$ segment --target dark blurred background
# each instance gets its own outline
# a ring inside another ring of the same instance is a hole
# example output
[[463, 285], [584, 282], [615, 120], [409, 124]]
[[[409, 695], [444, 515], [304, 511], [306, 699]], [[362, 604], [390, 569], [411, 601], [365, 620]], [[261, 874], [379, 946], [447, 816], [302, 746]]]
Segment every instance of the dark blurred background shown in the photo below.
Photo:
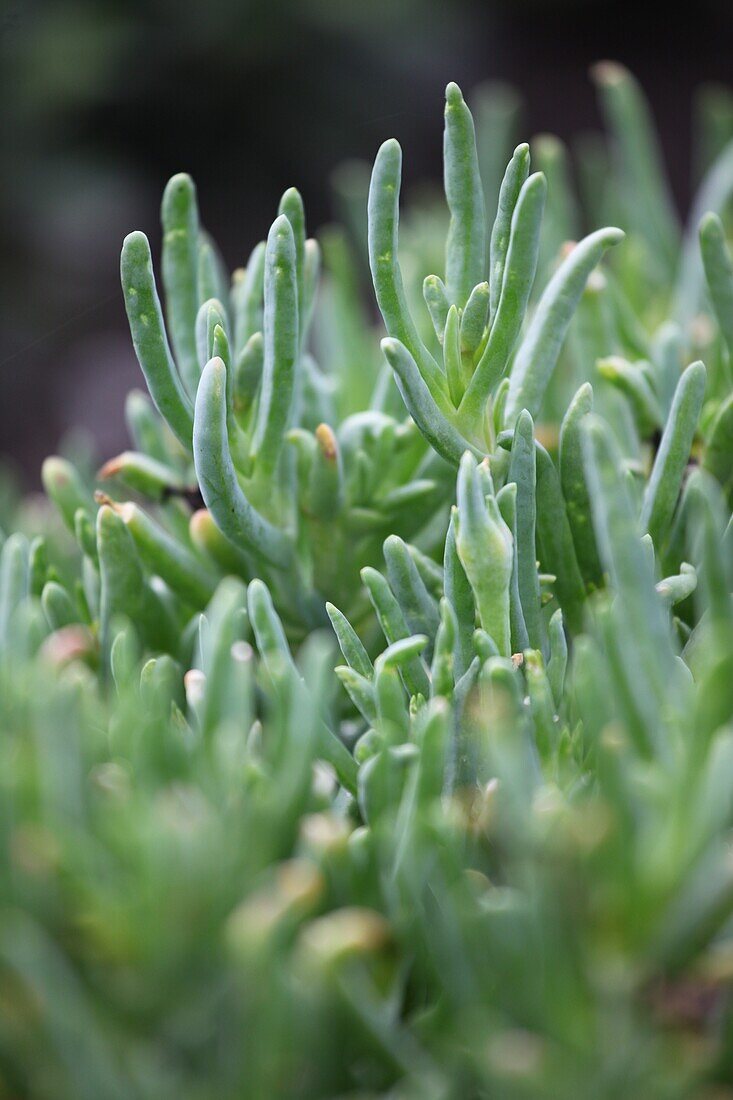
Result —
[[165, 181], [175, 170], [189, 170], [197, 182], [203, 218], [232, 267], [244, 261], [252, 245], [265, 234], [283, 188], [295, 183], [304, 195], [311, 231], [334, 215], [328, 176], [347, 157], [371, 158], [382, 139], [395, 135], [404, 147], [406, 182], [441, 177], [442, 89], [449, 78], [461, 83], [467, 95], [480, 80], [497, 79], [514, 83], [524, 98], [523, 137], [549, 129], [568, 141], [600, 124], [587, 68], [594, 61], [609, 56], [625, 62], [643, 82], [658, 123], [677, 201], [683, 211], [690, 197], [692, 90], [705, 82], [733, 83], [733, 3], [729, 0], [697, 0], [694, 7], [618, 2], [611, 0], [225, 0], [51, 0], [0, 0], [0, 164], [0, 454], [12, 460], [29, 486], [35, 485], [39, 463], [73, 424], [90, 428], [102, 456], [124, 447], [123, 394], [140, 382], [118, 286], [118, 249], [126, 231], [142, 227], [158, 248], [158, 204]]

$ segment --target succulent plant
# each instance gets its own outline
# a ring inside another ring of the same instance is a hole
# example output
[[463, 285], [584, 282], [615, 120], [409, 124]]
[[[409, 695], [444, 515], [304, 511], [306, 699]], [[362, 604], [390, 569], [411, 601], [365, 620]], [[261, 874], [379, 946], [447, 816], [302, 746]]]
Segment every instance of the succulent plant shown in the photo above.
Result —
[[[377, 300], [388, 332], [381, 369], [346, 235], [327, 234], [325, 293], [316, 299], [317, 245], [306, 241], [301, 200], [289, 190], [267, 239], [230, 283], [199, 224], [191, 180], [174, 176], [163, 199], [165, 323], [144, 236], [126, 238], [121, 272], [133, 337], [152, 400], [134, 393], [126, 410], [135, 448], [103, 466], [98, 484], [64, 457], [47, 460], [43, 482], [68, 530], [66, 540], [10, 534], [0, 550], [0, 1087], [5, 1094], [45, 1097], [362, 1096], [419, 1097], [722, 1096], [733, 1087], [731, 801], [733, 758], [733, 267], [721, 218], [733, 180], [730, 148], [721, 152], [702, 185], [690, 231], [679, 233], [641, 93], [624, 69], [606, 64], [596, 70], [624, 181], [619, 224], [566, 247], [563, 232], [582, 207], [568, 191], [545, 203], [545, 177], [530, 173], [526, 144], [512, 154], [498, 195], [484, 194], [487, 130], [505, 141], [512, 104], [484, 91], [476, 146], [472, 118], [457, 85], [446, 92], [445, 186], [449, 210], [444, 279], [422, 269], [443, 245], [445, 219], [426, 214], [430, 240], [407, 229], [398, 263], [399, 147], [390, 141], [378, 152], [370, 188], [368, 240]], [[536, 143], [551, 186], [567, 187], [562, 148], [546, 137]], [[334, 673], [333, 633], [344, 657]]]

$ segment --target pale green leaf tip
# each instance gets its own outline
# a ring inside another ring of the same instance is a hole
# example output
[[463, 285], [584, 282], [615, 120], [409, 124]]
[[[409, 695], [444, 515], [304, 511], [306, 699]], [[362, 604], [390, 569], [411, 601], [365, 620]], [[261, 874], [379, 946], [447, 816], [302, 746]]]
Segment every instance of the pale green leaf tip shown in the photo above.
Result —
[[104, 528], [108, 528], [115, 525], [118, 521], [118, 517], [115, 511], [110, 505], [103, 503], [100, 507], [97, 514], [97, 530], [100, 531]]
[[167, 192], [179, 191], [183, 189], [193, 189], [194, 185], [192, 177], [187, 172], [179, 172], [171, 176], [166, 185], [165, 190]]
[[693, 376], [706, 380], [707, 376], [706, 368], [702, 360], [696, 360], [690, 364], [683, 373], [690, 378]]
[[591, 66], [590, 73], [592, 79], [596, 84], [606, 86], [620, 85], [631, 79], [629, 71], [620, 63], [616, 61], [606, 60], [602, 60]]
[[60, 456], [50, 455], [43, 461], [41, 469], [41, 475], [44, 482], [49, 478], [54, 477], [64, 471], [65, 462]]
[[708, 211], [702, 217], [699, 223], [699, 232], [701, 236], [716, 236], [723, 237], [724, 233], [722, 221], [717, 213], [713, 211]]
[[286, 205], [292, 202], [302, 206], [303, 202], [302, 197], [299, 191], [296, 187], [292, 186], [285, 190], [281, 198], [279, 208], [281, 213]]
[[601, 377], [605, 379], [612, 380], [619, 376], [618, 365], [616, 357], [611, 356], [597, 360], [596, 365], [597, 370]]
[[180, 172], [171, 177], [165, 187], [161, 205], [161, 209], [164, 222], [170, 216], [180, 213], [188, 207], [195, 199], [195, 185], [193, 179], [188, 173]]
[[206, 379], [212, 379], [213, 383], [223, 382], [226, 377], [226, 367], [222, 358], [218, 356], [214, 356], [206, 364], [202, 373], [201, 380]]
[[390, 138], [383, 142], [378, 151], [378, 158], [382, 158], [390, 156], [401, 158], [401, 154], [402, 152], [400, 144], [396, 138]]
[[121, 251], [123, 255], [129, 255], [134, 251], [142, 252], [149, 257], [150, 253], [150, 247], [148, 239], [145, 233], [140, 230], [134, 230], [124, 237]]
[[293, 236], [292, 224], [286, 214], [280, 212], [273, 222], [270, 231], [270, 236], [282, 239]]
[[458, 107], [464, 103], [464, 98], [461, 90], [458, 84], [452, 81], [447, 84], [445, 92], [446, 103], [446, 107]]
[[562, 159], [565, 147], [562, 141], [555, 135], [551, 133], [538, 133], [532, 140], [532, 145], [535, 151], [539, 151], [546, 161], [552, 161], [556, 163]]

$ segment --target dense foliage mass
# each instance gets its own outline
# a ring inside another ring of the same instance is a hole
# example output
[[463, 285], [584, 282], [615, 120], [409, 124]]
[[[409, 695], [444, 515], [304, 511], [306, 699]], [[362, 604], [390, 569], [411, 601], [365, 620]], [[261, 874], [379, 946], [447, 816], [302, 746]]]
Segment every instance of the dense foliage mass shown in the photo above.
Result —
[[[44, 534], [8, 534], [0, 564], [0, 1095], [47, 1098], [370, 1097], [720, 1097], [733, 1094], [733, 958], [733, 268], [721, 219], [733, 191], [733, 150], [713, 109], [705, 120], [709, 164], [687, 231], [678, 226], [645, 102], [629, 73], [607, 62], [594, 71], [611, 135], [580, 159], [586, 201], [575, 199], [564, 147], [550, 136], [509, 150], [503, 177], [496, 166], [511, 135], [511, 103], [489, 93], [478, 98], [477, 129], [457, 85], [447, 87], [444, 143], [447, 214], [431, 201], [409, 212], [398, 240], [401, 152], [395, 140], [378, 150], [367, 197], [358, 165], [339, 178], [348, 226], [309, 240], [299, 193], [287, 191], [268, 235], [231, 279], [199, 221], [193, 181], [176, 175], [163, 196], [162, 310], [145, 235], [125, 239], [120, 272], [132, 337], [150, 396], [133, 392], [125, 410], [134, 447], [93, 474], [64, 456], [47, 460], [42, 479], [66, 529], [22, 513], [18, 527], [44, 524]], [[387, 335], [380, 343], [362, 292], [362, 242]], [[334, 675], [334, 633], [343, 657]]]

